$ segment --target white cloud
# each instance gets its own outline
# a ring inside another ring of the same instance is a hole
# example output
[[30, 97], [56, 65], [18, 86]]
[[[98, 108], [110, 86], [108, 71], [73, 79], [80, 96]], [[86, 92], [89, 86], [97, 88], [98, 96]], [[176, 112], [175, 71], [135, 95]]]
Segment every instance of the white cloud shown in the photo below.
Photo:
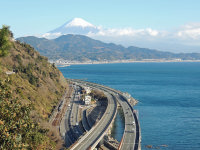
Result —
[[191, 26], [187, 25], [179, 31], [177, 32], [177, 36], [183, 39], [187, 39], [190, 38], [188, 39], [199, 40], [200, 38], [200, 23], [198, 27], [197, 25]]
[[144, 29], [140, 29], [126, 28], [116, 29], [118, 28], [103, 29], [102, 27], [97, 29], [99, 29], [99, 32], [95, 33], [89, 33], [88, 36], [106, 36], [110, 37], [115, 36], [142, 36], [146, 35], [147, 36], [152, 36], [154, 37], [158, 35], [159, 33], [159, 31], [151, 29], [151, 28]]
[[149, 34], [149, 35], [153, 36], [157, 36], [159, 33], [159, 31], [155, 30], [150, 29], [152, 28], [147, 28], [149, 29], [146, 29]]
[[[161, 50], [176, 52], [200, 52], [200, 23], [190, 23], [192, 24], [187, 24], [182, 26], [175, 30], [169, 31], [162, 31], [150, 28], [141, 29], [127, 28], [104, 28], [101, 26], [97, 27], [98, 31], [99, 32], [93, 33], [95, 32], [90, 32], [86, 35], [88, 36], [95, 39], [100, 40], [104, 42], [112, 42], [117, 44], [121, 44], [125, 46], [134, 46], [151, 48]], [[43, 37], [51, 39], [62, 35], [62, 33], [46, 33], [39, 37]]]
[[200, 52], [200, 23], [194, 23], [190, 24], [187, 24], [178, 28], [178, 29], [170, 31], [164, 31], [156, 30], [151, 28], [141, 29], [125, 28], [119, 29], [113, 28], [115, 29], [105, 29], [101, 28], [101, 29], [98, 33], [94, 34], [90, 34], [87, 36], [101, 40], [105, 42], [111, 42], [128, 46], [134, 45], [135, 46], [151, 48], [156, 49], [169, 51], [176, 52]]
[[41, 37], [45, 38], [52, 39], [56, 38], [62, 35], [62, 33], [58, 32], [56, 33], [46, 33], [40, 36]]
[[194, 24], [189, 24], [185, 25], [176, 33], [177, 37], [184, 39], [188, 39], [199, 40], [200, 38], [200, 23], [192, 23]]

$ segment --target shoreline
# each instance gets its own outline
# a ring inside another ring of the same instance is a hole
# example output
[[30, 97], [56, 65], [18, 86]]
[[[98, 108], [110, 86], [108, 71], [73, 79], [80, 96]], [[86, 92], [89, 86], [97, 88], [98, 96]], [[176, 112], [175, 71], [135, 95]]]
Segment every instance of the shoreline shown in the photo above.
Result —
[[125, 63], [169, 63], [173, 62], [171, 63], [176, 62], [200, 62], [200, 60], [178, 60], [180, 59], [171, 60], [155, 59], [150, 59], [146, 60], [137, 60], [139, 61], [133, 60], [128, 60], [112, 61], [102, 61], [86, 62], [67, 62], [69, 63], [56, 62], [50, 61], [50, 63], [56, 63], [54, 64], [58, 67], [66, 67], [72, 65], [81, 65], [96, 64], [110, 64]]

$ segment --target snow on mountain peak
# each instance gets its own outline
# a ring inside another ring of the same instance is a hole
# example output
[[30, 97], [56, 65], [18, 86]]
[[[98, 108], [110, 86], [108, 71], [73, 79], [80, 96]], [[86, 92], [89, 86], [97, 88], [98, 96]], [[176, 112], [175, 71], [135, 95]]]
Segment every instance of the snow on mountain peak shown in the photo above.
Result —
[[90, 33], [95, 33], [99, 32], [99, 28], [86, 21], [81, 18], [75, 18], [67, 22], [61, 26], [53, 30], [48, 32], [45, 35], [44, 33], [44, 37], [49, 38], [54, 38], [60, 36], [60, 35], [73, 34], [86, 35]]
[[78, 26], [85, 28], [83, 27], [96, 27], [90, 23], [86, 21], [81, 18], [75, 18], [70, 21], [70, 22], [65, 25], [65, 27], [69, 27]]

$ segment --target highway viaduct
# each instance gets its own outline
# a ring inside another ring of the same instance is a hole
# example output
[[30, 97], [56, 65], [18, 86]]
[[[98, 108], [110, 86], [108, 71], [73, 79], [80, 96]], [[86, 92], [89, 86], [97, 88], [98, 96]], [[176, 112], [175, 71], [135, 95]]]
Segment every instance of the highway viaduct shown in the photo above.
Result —
[[[117, 90], [98, 84], [84, 81], [75, 79], [71, 79], [70, 81], [81, 86], [85, 86], [103, 91], [106, 96], [108, 100], [108, 104], [106, 110], [104, 114], [98, 122], [88, 131], [83, 134], [78, 128], [73, 128], [68, 131], [71, 131], [64, 135], [67, 136], [69, 140], [66, 142], [71, 142], [72, 145], [71, 145], [69, 149], [74, 150], [83, 150], [94, 149], [103, 138], [105, 134], [107, 134], [108, 131], [114, 121], [117, 111], [117, 104], [118, 102], [121, 106], [123, 110], [125, 119], [125, 126], [124, 133], [122, 139], [118, 148], [120, 150], [140, 150], [141, 148], [140, 144], [141, 140], [140, 126], [139, 123], [138, 117], [135, 110], [133, 110], [133, 108], [125, 96], [123, 96], [123, 93]], [[65, 121], [65, 126], [67, 126], [67, 128], [70, 128], [71, 124], [69, 119], [68, 121]], [[73, 137], [77, 134], [79, 134], [78, 136], [79, 138]], [[76, 113], [77, 109], [73, 109]], [[72, 105], [71, 108], [72, 109], [72, 107], [76, 107]], [[71, 112], [68, 112], [68, 116]], [[75, 112], [74, 114], [73, 118], [75, 116]], [[75, 135], [72, 134], [75, 133]]]

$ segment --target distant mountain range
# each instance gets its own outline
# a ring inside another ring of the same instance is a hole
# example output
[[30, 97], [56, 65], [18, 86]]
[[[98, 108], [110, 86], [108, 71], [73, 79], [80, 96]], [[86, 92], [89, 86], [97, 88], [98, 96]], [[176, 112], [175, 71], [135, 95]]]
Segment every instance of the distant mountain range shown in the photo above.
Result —
[[132, 46], [126, 48], [122, 46], [111, 43], [104, 43], [100, 41], [92, 39], [86, 36], [82, 35], [75, 35], [70, 34], [64, 35], [59, 37], [55, 39], [51, 39], [51, 40], [43, 38], [38, 38], [33, 36], [17, 38], [19, 41], [27, 43], [33, 46], [37, 50], [39, 51], [41, 55], [47, 56], [51, 60], [55, 60], [62, 59], [72, 61], [78, 61], [82, 62], [89, 61], [108, 61], [133, 60], [156, 59], [161, 59], [170, 60], [174, 59], [189, 60], [200, 60], [200, 53], [177, 53], [179, 54], [168, 52], [164, 52], [145, 48], [141, 48]]

